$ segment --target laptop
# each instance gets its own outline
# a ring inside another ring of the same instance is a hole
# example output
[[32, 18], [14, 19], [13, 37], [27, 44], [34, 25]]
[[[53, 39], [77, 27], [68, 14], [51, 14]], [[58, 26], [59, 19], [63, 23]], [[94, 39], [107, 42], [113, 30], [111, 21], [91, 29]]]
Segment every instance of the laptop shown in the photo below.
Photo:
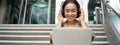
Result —
[[53, 45], [91, 45], [92, 31], [92, 29], [88, 29], [76, 28], [57, 28], [53, 29]]

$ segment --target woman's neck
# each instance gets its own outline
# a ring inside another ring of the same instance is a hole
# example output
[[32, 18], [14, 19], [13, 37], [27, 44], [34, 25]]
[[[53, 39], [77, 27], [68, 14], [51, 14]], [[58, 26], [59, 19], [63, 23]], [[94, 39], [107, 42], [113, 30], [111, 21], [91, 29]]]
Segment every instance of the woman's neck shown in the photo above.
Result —
[[72, 27], [76, 26], [76, 20], [72, 21], [67, 21], [67, 25], [68, 27]]

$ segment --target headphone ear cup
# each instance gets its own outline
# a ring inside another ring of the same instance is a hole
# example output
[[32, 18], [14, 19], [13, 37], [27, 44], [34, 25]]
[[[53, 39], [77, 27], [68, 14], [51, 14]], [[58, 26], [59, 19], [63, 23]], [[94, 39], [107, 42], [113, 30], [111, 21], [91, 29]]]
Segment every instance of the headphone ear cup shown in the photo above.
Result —
[[65, 18], [64, 11], [62, 8], [62, 14], [63, 18]]
[[77, 17], [75, 18], [79, 18], [81, 12], [78, 10], [77, 13]]

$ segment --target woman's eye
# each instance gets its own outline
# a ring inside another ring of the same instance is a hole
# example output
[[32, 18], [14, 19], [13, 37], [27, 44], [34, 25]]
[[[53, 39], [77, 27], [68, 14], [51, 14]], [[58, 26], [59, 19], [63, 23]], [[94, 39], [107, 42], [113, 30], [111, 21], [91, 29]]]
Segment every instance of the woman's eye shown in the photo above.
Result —
[[76, 12], [74, 9], [72, 12]]
[[68, 12], [70, 11], [65, 11]]

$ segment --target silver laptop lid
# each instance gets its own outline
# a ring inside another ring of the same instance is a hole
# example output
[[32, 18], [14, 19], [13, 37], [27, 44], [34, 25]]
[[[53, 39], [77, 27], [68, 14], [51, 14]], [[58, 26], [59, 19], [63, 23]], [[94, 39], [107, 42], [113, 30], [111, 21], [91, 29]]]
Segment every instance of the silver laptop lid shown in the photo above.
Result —
[[53, 45], [91, 45], [91, 44], [92, 30], [90, 29], [86, 29], [76, 28], [78, 29], [74, 28], [55, 28], [57, 29], [53, 29]]

